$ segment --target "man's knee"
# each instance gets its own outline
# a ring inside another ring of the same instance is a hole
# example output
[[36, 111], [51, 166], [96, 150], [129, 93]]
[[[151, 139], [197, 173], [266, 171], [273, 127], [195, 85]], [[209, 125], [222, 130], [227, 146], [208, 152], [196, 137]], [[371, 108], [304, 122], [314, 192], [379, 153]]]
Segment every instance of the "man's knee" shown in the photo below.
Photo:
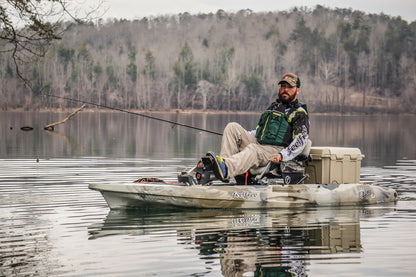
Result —
[[241, 125], [239, 123], [233, 122], [229, 122], [226, 126], [224, 130], [232, 130], [236, 129], [241, 128]]
[[224, 130], [224, 135], [227, 134], [240, 134], [242, 129], [242, 126], [239, 124], [235, 122], [231, 122], [227, 124]]

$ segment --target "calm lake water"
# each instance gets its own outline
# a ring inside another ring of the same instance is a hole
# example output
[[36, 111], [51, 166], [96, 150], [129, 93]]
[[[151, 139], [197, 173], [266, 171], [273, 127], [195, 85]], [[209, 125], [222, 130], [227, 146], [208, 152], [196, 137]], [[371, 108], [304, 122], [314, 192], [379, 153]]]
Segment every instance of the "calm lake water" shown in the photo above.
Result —
[[[63, 119], [68, 113], [12, 112], [0, 112], [0, 276], [415, 276], [416, 268], [416, 116], [351, 116], [311, 115], [313, 145], [357, 147], [365, 154], [361, 172], [361, 181], [394, 188], [399, 192], [400, 200], [395, 204], [360, 207], [234, 211], [226, 210], [184, 210], [152, 211], [134, 210], [110, 211], [99, 193], [88, 189], [88, 182], [132, 181], [139, 177], [157, 177], [167, 180], [174, 180], [179, 170], [194, 165], [198, 158], [209, 150], [219, 151], [221, 136], [215, 135], [123, 113], [103, 113], [81, 112], [64, 124], [56, 127], [54, 132], [43, 131], [43, 126]], [[227, 121], [237, 121], [247, 128], [255, 128], [259, 115], [203, 114], [151, 114], [159, 117], [222, 133]], [[35, 130], [26, 132], [19, 129], [23, 126], [32, 126]]]

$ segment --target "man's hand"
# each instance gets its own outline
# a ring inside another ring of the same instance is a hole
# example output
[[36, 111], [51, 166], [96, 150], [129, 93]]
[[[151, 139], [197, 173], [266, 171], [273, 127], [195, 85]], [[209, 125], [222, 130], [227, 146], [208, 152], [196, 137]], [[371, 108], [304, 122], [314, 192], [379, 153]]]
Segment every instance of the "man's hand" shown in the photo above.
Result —
[[281, 155], [279, 154], [272, 154], [270, 158], [270, 161], [274, 163], [280, 162], [282, 159]]

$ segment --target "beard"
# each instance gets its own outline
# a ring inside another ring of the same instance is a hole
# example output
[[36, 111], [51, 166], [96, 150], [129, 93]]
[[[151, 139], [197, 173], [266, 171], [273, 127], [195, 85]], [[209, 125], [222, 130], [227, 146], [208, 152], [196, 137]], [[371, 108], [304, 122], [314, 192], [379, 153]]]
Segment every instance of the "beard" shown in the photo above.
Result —
[[280, 94], [280, 92], [278, 96], [279, 101], [283, 103], [284, 104], [288, 104], [294, 101], [295, 97], [295, 95], [291, 96], [289, 94], [285, 93]]

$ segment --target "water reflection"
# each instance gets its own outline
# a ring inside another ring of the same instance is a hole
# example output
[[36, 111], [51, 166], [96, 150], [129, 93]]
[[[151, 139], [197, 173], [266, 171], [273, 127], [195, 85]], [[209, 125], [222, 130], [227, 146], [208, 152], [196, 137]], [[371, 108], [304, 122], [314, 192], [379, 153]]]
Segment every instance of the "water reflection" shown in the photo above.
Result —
[[288, 210], [255, 210], [251, 211], [217, 210], [154, 211], [150, 210], [128, 210], [110, 211], [103, 223], [93, 225], [89, 227], [89, 239], [93, 240], [111, 236], [144, 236], [155, 235], [172, 230], [176, 233], [178, 243], [192, 249], [197, 249], [201, 259], [208, 263], [212, 263], [212, 259], [219, 259], [221, 270], [223, 276], [248, 276], [244, 273], [254, 272], [254, 276], [307, 276], [309, 261], [325, 254], [333, 254], [333, 259], [337, 259], [336, 254], [344, 253], [341, 263], [350, 262], [358, 262], [362, 249], [360, 235], [360, 219], [382, 216], [393, 210], [395, 206], [385, 206], [376, 208], [348, 209], [327, 209], [323, 208]]
[[416, 135], [416, 129], [410, 126], [416, 126], [416, 116], [412, 115], [375, 115], [353, 116], [319, 115], [312, 115], [311, 120], [311, 135], [314, 145], [342, 146], [349, 147], [359, 147], [366, 157], [363, 161], [364, 166], [370, 165], [375, 166], [393, 165], [397, 160], [406, 159], [416, 159], [416, 145], [413, 140]]
[[[0, 157], [15, 158], [37, 158], [95, 156], [125, 158], [139, 157], [154, 158], [178, 158], [191, 157], [196, 159], [202, 154], [209, 150], [219, 150], [220, 136], [124, 113], [82, 112], [64, 124], [56, 127], [55, 132], [45, 132], [42, 127], [65, 117], [66, 113], [16, 112], [0, 112], [1, 119], [0, 124], [1, 134]], [[416, 145], [413, 141], [416, 136], [416, 129], [408, 126], [416, 126], [416, 117], [404, 115], [388, 116], [375, 115], [371, 116], [355, 116], [311, 115], [311, 138], [315, 146], [334, 146], [357, 147], [366, 155], [362, 165], [382, 166], [387, 165], [393, 165], [396, 161], [404, 158], [415, 159]], [[153, 116], [221, 133], [226, 124], [231, 121], [239, 122], [248, 129], [255, 129], [259, 114], [232, 114], [151, 113]], [[20, 130], [20, 126], [33, 126], [34, 130], [30, 132], [24, 132]]]

